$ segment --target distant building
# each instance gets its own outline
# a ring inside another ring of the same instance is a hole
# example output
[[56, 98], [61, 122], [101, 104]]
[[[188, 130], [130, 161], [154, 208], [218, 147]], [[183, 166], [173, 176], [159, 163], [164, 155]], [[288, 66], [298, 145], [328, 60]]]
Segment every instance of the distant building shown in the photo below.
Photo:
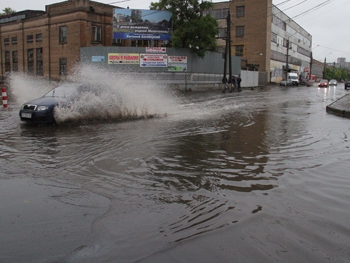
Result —
[[[271, 82], [280, 82], [285, 75], [287, 71], [297, 72], [300, 76], [304, 75], [310, 71], [312, 38], [310, 34], [278, 8], [272, 4], [272, 0], [240, 0], [233, 1], [214, 3], [214, 9], [209, 12], [217, 20], [219, 25], [219, 33], [217, 43], [219, 51], [224, 52], [228, 12], [230, 12], [231, 28], [232, 54], [238, 56], [242, 56], [242, 69], [258, 70], [265, 73], [266, 81]], [[285, 67], [288, 63], [288, 68]]]

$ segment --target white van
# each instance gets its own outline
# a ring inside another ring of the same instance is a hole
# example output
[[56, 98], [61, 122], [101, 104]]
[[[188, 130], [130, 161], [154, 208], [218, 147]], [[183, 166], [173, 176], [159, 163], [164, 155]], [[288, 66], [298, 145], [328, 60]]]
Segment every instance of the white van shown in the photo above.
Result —
[[288, 81], [290, 79], [292, 83], [292, 85], [298, 86], [299, 84], [299, 77], [297, 73], [289, 72], [291, 73], [287, 73], [287, 77]]

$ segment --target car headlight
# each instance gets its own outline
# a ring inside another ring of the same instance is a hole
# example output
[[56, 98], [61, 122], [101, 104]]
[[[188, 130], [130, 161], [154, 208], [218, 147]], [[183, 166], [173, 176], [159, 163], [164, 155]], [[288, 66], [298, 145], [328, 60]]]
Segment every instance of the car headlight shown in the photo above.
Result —
[[37, 112], [38, 111], [48, 110], [48, 106], [38, 106], [37, 108]]

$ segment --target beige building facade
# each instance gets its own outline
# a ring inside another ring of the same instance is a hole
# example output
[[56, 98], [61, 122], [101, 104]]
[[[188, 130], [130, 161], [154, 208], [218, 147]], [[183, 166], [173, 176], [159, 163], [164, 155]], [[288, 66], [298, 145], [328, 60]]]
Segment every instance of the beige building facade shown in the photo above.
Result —
[[[312, 36], [277, 7], [272, 4], [272, 0], [233, 0], [214, 4], [214, 8], [210, 13], [213, 17], [217, 19], [219, 26], [219, 33], [217, 41], [218, 49], [224, 53], [227, 24], [230, 20], [231, 33], [231, 54], [242, 58], [242, 69], [255, 70], [266, 73], [267, 82], [280, 82], [287, 72], [297, 72], [300, 77], [306, 74], [310, 69]], [[226, 19], [229, 13], [231, 19]]]

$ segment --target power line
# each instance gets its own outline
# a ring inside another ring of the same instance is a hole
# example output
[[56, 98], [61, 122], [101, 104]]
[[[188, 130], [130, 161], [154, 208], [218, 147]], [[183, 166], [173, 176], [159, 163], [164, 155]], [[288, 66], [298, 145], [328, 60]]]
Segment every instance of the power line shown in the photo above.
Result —
[[316, 10], [328, 4], [333, 1], [335, 0], [327, 0], [323, 2], [303, 12], [291, 18], [294, 19], [302, 15], [304, 15], [308, 13]]

